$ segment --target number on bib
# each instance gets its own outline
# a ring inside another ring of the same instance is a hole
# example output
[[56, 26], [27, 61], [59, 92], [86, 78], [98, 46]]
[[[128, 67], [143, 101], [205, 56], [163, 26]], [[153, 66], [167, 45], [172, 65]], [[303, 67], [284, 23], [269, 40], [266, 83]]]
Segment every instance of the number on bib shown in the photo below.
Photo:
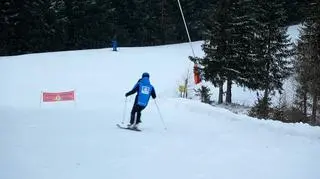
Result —
[[150, 87], [146, 86], [142, 86], [142, 91], [141, 89], [142, 94], [148, 94], [146, 95], [150, 94]]

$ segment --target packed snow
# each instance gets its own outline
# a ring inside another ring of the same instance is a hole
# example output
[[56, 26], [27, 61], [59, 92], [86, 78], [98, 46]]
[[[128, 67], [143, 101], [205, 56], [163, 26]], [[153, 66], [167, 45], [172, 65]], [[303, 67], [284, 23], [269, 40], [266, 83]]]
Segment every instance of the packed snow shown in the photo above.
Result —
[[[108, 178], [119, 179], [242, 179], [319, 179], [320, 152], [320, 128], [299, 123], [290, 124], [269, 120], [258, 120], [242, 114], [236, 114], [220, 106], [214, 106], [202, 103], [197, 98], [187, 99], [179, 98], [178, 86], [182, 84], [185, 77], [192, 68], [192, 64], [188, 59], [192, 52], [188, 43], [170, 45], [134, 48], [121, 47], [118, 52], [113, 52], [111, 48], [88, 50], [32, 54], [0, 58], [0, 179], [104, 179]], [[142, 112], [142, 132], [130, 131], [117, 128], [115, 124], [123, 122], [127, 125], [134, 98], [134, 94], [126, 100], [124, 94], [133, 87], [143, 72], [149, 72], [151, 82], [155, 88], [158, 98], [149, 102], [149, 106]], [[59, 92], [76, 90], [76, 100], [44, 103], [41, 98], [41, 92]], [[233, 92], [233, 100], [239, 104], [252, 104], [255, 100], [255, 93], [235, 86]], [[201, 41], [192, 43], [197, 56], [203, 56]], [[213, 100], [218, 93], [214, 87]]]

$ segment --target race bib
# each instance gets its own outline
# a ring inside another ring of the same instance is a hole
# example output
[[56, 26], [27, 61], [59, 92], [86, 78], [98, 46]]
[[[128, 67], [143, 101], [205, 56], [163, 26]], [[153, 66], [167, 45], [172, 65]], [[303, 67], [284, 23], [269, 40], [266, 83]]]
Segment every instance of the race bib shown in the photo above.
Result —
[[149, 95], [150, 93], [150, 87], [146, 86], [142, 86], [141, 94], [142, 92], [142, 94], [146, 94]]

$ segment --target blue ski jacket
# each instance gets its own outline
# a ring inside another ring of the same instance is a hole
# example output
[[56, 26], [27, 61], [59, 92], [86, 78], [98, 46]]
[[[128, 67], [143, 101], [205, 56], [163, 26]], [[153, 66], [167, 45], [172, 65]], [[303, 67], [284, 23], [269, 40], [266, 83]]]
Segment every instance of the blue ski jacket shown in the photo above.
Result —
[[135, 97], [135, 102], [133, 102], [137, 105], [145, 107], [146, 106], [147, 106], [151, 95], [154, 100], [156, 97], [156, 95], [154, 87], [151, 84], [148, 77], [144, 77], [140, 79], [139, 80], [135, 85], [132, 90], [126, 93], [126, 96], [128, 96], [133, 94], [137, 92], [136, 99]]

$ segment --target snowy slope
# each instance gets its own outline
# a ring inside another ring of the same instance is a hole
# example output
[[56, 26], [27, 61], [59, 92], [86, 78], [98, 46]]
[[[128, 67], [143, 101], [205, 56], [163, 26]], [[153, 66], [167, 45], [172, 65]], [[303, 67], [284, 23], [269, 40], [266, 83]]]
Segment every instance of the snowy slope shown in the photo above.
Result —
[[244, 116], [239, 116], [220, 108], [215, 108], [195, 102], [175, 99], [161, 99], [159, 105], [162, 111], [168, 130], [164, 130], [153, 104], [144, 112], [142, 133], [117, 129], [114, 124], [118, 122], [120, 109], [90, 110], [63, 110], [59, 109], [33, 110], [1, 109], [0, 144], [0, 178], [13, 179], [25, 178], [30, 179], [52, 179], [59, 178], [63, 179], [72, 178], [78, 179], [95, 178], [117, 178], [121, 179], [128, 178], [144, 179], [153, 178], [157, 179], [168, 178], [201, 178], [205, 179], [218, 178], [231, 179], [235, 178], [252, 179], [258, 178], [267, 179], [298, 179], [302, 178], [315, 179], [319, 178], [320, 174], [318, 169], [320, 156], [319, 128], [313, 128], [306, 125], [298, 124], [293, 125], [276, 122], [256, 121]]
[[[123, 179], [162, 179], [166, 178], [203, 179], [243, 179], [298, 179], [302, 178], [313, 179], [320, 178], [318, 167], [320, 163], [320, 127], [313, 127], [303, 124], [285, 124], [275, 121], [263, 121], [232, 113], [225, 109], [207, 105], [197, 101], [177, 98], [177, 87], [182, 81], [188, 67], [192, 68], [187, 56], [192, 55], [189, 44], [177, 44], [154, 47], [132, 48], [120, 48], [120, 52], [112, 52], [110, 48], [104, 49], [35, 54], [0, 58], [0, 179], [85, 179], [89, 178], [102, 179], [110, 178]], [[158, 97], [155, 101], [151, 100], [148, 108], [143, 111], [141, 133], [118, 129], [115, 125], [125, 118], [127, 123], [134, 96], [130, 97], [126, 106], [124, 95], [146, 70], [151, 74], [151, 81], [155, 86]], [[40, 91], [66, 91], [76, 89], [76, 102], [40, 103]], [[236, 101], [253, 100], [248, 93], [234, 95]], [[193, 44], [197, 55], [203, 55], [199, 41]], [[164, 130], [156, 105], [157, 103], [168, 130]]]
[[[137, 48], [120, 48], [120, 52], [113, 52], [109, 49], [92, 50], [88, 50], [69, 52], [45, 53], [41, 54], [25, 55], [13, 57], [2, 57], [0, 68], [1, 73], [0, 80], [2, 87], [0, 97], [0, 105], [19, 107], [39, 107], [39, 94], [43, 91], [66, 91], [74, 88], [78, 94], [78, 99], [77, 103], [78, 107], [100, 107], [104, 108], [109, 105], [110, 101], [118, 106], [118, 100], [123, 98], [125, 92], [132, 88], [134, 84], [141, 76], [142, 72], [146, 71], [151, 74], [151, 80], [156, 88], [159, 96], [165, 96], [170, 97], [177, 96], [177, 90], [180, 82], [187, 73], [187, 69], [191, 64], [188, 60], [188, 56], [192, 55], [188, 44], [183, 44], [174, 48], [169, 45], [168, 46]], [[200, 42], [197, 42], [197, 52], [201, 51]]]

